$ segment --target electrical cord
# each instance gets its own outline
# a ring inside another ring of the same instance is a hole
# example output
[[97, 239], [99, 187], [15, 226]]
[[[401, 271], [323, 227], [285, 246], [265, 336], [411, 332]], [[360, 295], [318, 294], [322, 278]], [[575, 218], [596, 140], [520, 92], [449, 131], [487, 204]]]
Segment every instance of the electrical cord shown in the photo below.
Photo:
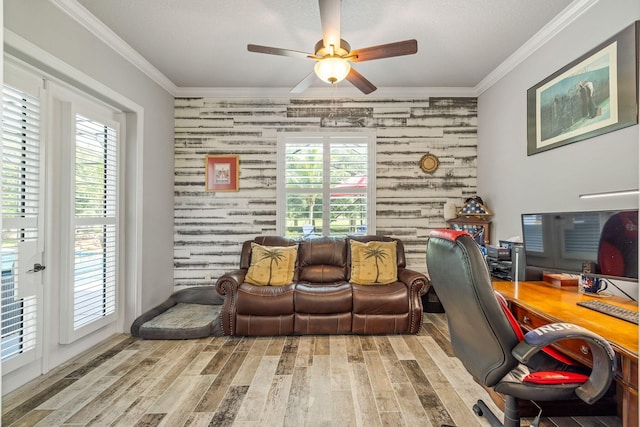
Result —
[[[633, 297], [626, 292], [610, 280], [610, 279], [603, 278], [600, 280], [605, 280], [609, 286], [610, 285], [611, 285], [617, 289], [629, 299], [633, 301], [637, 301], [637, 299]], [[579, 279], [580, 275], [569, 275], [572, 277], [578, 278], [579, 281]]]
[[610, 280], [608, 279], [602, 279], [604, 280], [610, 285], [614, 286], [617, 289], [622, 293], [628, 298], [633, 301], [637, 301], [636, 299], [631, 296]]

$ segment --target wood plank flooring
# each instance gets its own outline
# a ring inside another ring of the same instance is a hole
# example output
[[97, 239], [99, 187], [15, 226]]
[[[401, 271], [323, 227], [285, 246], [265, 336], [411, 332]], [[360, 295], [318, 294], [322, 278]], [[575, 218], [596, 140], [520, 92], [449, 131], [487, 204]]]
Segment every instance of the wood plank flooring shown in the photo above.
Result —
[[[440, 314], [426, 314], [423, 330], [417, 335], [379, 336], [307, 336], [251, 338], [224, 337], [182, 341], [145, 341], [122, 334], [116, 335], [80, 356], [2, 398], [2, 426], [335, 426], [436, 426], [454, 424], [460, 427], [487, 426], [487, 420], [476, 416], [470, 408], [480, 397], [497, 410], [482, 388], [473, 381], [451, 351], [447, 333], [446, 318]], [[544, 418], [541, 426], [571, 427], [622, 426], [618, 417]]]

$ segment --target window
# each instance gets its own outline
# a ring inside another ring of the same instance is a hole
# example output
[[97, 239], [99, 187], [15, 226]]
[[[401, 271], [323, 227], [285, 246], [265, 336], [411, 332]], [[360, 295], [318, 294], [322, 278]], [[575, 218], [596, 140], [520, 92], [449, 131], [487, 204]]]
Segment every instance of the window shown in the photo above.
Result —
[[522, 216], [523, 225], [523, 229], [526, 245], [526, 250], [529, 252], [535, 252], [544, 253], [545, 249], [544, 244], [544, 239], [542, 215], [531, 214], [527, 214]]
[[598, 246], [600, 238], [600, 233], [602, 228], [601, 219], [598, 214], [588, 213], [581, 214], [577, 213], [571, 218], [566, 218], [562, 223], [562, 234], [563, 244], [561, 245], [562, 251], [562, 256], [571, 259], [587, 260], [588, 259], [597, 259]]
[[375, 138], [373, 134], [366, 133], [328, 134], [283, 134], [278, 137], [278, 222], [277, 226], [279, 233], [289, 237], [308, 237], [316, 235], [328, 235], [341, 236], [351, 234], [371, 234], [375, 232]]
[[84, 325], [115, 311], [116, 219], [116, 129], [77, 114], [76, 120], [75, 193], [74, 293], [74, 330]]

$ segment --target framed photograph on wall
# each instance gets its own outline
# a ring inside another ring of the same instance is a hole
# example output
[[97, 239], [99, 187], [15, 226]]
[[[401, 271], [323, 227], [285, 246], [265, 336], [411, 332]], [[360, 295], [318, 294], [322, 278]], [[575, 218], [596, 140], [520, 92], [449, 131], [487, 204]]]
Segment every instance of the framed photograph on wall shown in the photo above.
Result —
[[239, 191], [239, 155], [206, 155], [206, 191]]
[[556, 72], [527, 91], [527, 154], [531, 155], [613, 131], [638, 123], [638, 90], [637, 83], [640, 36], [640, 20], [636, 22]]

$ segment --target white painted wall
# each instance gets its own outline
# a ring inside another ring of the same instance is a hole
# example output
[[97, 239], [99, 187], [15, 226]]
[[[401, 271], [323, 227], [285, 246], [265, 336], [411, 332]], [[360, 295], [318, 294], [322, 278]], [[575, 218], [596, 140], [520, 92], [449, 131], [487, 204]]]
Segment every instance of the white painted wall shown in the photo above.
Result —
[[492, 242], [521, 234], [520, 214], [526, 212], [631, 208], [638, 207], [638, 196], [630, 196], [607, 199], [579, 199], [578, 194], [637, 188], [639, 183], [639, 147], [640, 131], [638, 125], [527, 157], [526, 147], [527, 129], [526, 91], [531, 87], [640, 18], [640, 2], [636, 0], [600, 0], [506, 76], [479, 96], [478, 129], [478, 191], [495, 215], [493, 221]]
[[139, 276], [141, 280], [141, 310], [146, 310], [166, 299], [173, 290], [173, 127], [174, 121], [173, 96], [103, 43], [47, 0], [9, 0], [4, 2], [4, 27], [137, 104], [144, 109], [143, 138], [141, 200], [131, 201], [139, 203], [142, 211], [141, 226], [141, 261], [131, 258], [127, 262], [139, 263]]

